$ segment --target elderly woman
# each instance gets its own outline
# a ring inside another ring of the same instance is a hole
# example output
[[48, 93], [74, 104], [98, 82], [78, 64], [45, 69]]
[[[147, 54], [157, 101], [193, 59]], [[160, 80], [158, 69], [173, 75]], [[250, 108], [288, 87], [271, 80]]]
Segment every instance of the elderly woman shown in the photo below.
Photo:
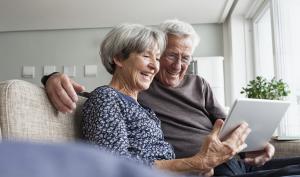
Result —
[[[209, 173], [216, 166], [227, 160], [245, 147], [244, 141], [247, 136], [241, 137], [241, 141], [237, 142], [232, 142], [228, 141], [228, 147], [220, 146], [221, 142], [216, 141], [219, 130], [222, 125], [222, 121], [218, 120], [215, 125], [212, 134], [206, 140], [200, 151], [194, 157], [180, 159], [176, 159], [172, 147], [164, 139], [159, 120], [151, 109], [142, 105], [137, 102], [137, 97], [139, 92], [149, 88], [151, 82], [159, 69], [159, 61], [161, 54], [165, 49], [166, 39], [164, 33], [141, 25], [133, 24], [123, 24], [112, 29], [106, 36], [102, 44], [100, 53], [103, 64], [109, 73], [113, 75], [109, 85], [99, 87], [92, 92], [89, 98], [84, 105], [82, 112], [83, 114], [83, 132], [84, 136], [88, 141], [105, 148], [125, 158], [133, 159], [137, 162], [163, 169], [180, 172], [185, 172], [198, 171], [202, 173]], [[239, 132], [234, 136], [239, 136], [239, 133], [244, 135], [249, 132], [247, 125], [242, 124]]]

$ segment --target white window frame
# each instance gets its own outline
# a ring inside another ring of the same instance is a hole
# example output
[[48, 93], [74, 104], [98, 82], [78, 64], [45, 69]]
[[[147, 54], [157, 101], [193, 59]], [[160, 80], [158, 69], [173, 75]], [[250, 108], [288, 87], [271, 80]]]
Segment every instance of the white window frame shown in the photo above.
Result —
[[[260, 46], [258, 34], [259, 32], [258, 28], [258, 24], [267, 12], [269, 9], [271, 12], [271, 8], [270, 1], [264, 1], [264, 2], [258, 9], [252, 18], [251, 23], [252, 23], [253, 35], [253, 44], [254, 68], [254, 76], [259, 75], [261, 69], [260, 60], [261, 60], [259, 55], [260, 51]], [[274, 75], [276, 75], [275, 66], [275, 60], [273, 63], [274, 73]], [[273, 46], [273, 50], [274, 52], [274, 48]], [[274, 56], [273, 54], [273, 58], [274, 60]]]

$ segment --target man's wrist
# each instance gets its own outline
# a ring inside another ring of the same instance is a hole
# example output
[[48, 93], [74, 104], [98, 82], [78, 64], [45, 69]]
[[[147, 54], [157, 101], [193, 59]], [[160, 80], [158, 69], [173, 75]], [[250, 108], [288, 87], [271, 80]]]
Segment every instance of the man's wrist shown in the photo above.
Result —
[[48, 75], [44, 75], [41, 80], [41, 81], [44, 86], [46, 85], [46, 83], [51, 76], [60, 72], [54, 72]]

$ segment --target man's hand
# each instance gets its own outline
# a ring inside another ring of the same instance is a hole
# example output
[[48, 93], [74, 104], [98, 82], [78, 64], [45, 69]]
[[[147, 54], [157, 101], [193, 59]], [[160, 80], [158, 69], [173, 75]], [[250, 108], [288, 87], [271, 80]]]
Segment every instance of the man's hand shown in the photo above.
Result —
[[248, 124], [244, 122], [229, 135], [227, 137], [223, 142], [219, 138], [219, 134], [222, 126], [224, 122], [219, 118], [215, 123], [215, 124], [211, 133], [206, 138], [203, 144], [199, 153], [189, 159], [189, 164], [195, 168], [195, 170], [199, 170], [203, 172], [208, 172], [216, 166], [225, 162], [241, 151], [248, 146], [245, 143], [245, 139], [246, 139], [251, 130], [248, 128]]
[[70, 79], [67, 75], [59, 73], [55, 73], [57, 74], [52, 75], [47, 81], [45, 86], [47, 94], [51, 102], [58, 111], [65, 113], [71, 113], [76, 107], [76, 103], [78, 99], [76, 92], [81, 92], [85, 90], [85, 88], [81, 85]]
[[245, 163], [247, 163], [251, 165], [260, 166], [264, 165], [267, 161], [271, 160], [275, 152], [275, 149], [273, 145], [269, 143], [268, 143], [266, 147], [262, 150], [261, 151], [247, 152], [245, 155], [245, 160], [244, 158]]

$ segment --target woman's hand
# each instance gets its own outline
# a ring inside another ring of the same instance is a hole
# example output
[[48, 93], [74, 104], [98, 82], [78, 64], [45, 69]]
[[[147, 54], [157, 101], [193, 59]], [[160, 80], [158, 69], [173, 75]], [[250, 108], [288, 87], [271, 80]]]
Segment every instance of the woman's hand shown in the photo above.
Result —
[[248, 124], [244, 122], [237, 128], [222, 142], [221, 141], [218, 136], [220, 132], [222, 126], [224, 122], [219, 118], [215, 123], [215, 124], [211, 133], [206, 138], [203, 144], [199, 153], [192, 157], [188, 159], [187, 163], [188, 163], [192, 166], [197, 170], [204, 171], [204, 172], [209, 171], [218, 165], [225, 162], [241, 151], [247, 147], [245, 140], [251, 130], [248, 128]]
[[200, 175], [208, 176], [212, 176], [214, 173], [214, 168], [218, 165], [228, 160], [245, 148], [246, 148], [245, 140], [250, 132], [250, 130], [247, 123], [243, 123], [230, 134], [225, 140], [221, 142], [222, 141], [218, 137], [222, 126], [224, 122], [220, 119], [218, 119], [215, 124], [211, 133], [207, 136], [201, 149], [199, 153], [192, 157], [180, 159], [166, 160], [156, 160], [154, 165], [158, 168], [163, 169], [167, 169], [172, 171], [183, 172], [199, 172]]

